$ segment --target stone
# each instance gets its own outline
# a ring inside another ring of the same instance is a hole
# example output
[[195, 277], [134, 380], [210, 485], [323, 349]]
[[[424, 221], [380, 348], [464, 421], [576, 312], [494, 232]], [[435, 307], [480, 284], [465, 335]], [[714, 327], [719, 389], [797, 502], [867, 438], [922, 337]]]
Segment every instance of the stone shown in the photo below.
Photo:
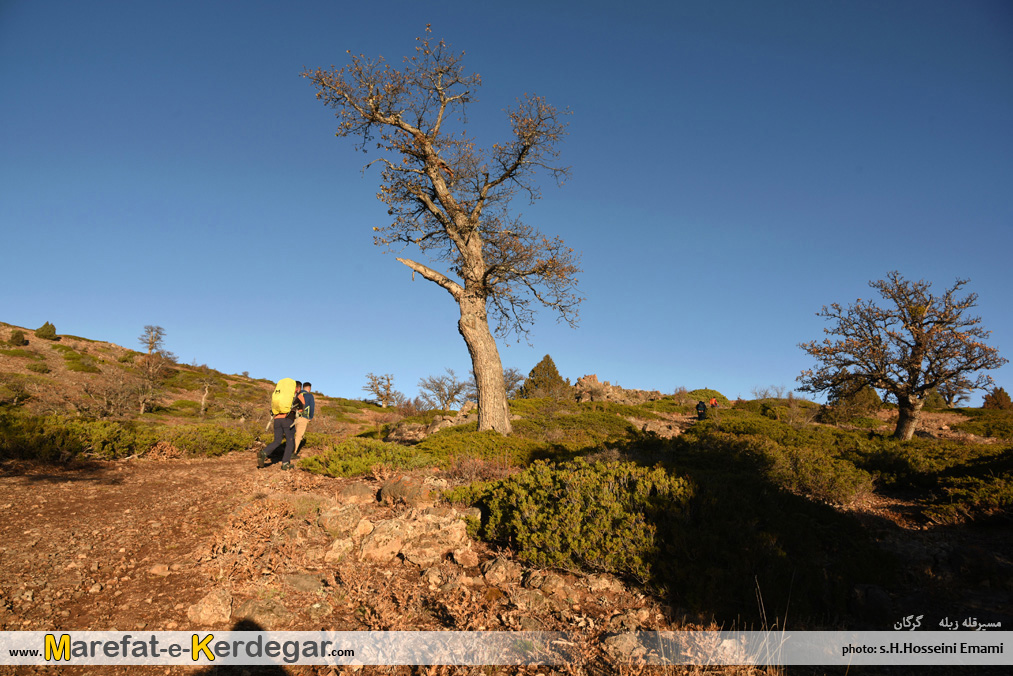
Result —
[[515, 563], [504, 557], [497, 557], [497, 558], [486, 562], [482, 564], [481, 569], [488, 584], [500, 584], [517, 581], [521, 578], [521, 568], [519, 564]]
[[[298, 591], [309, 593], [321, 591], [325, 586], [324, 582], [320, 574], [310, 573], [296, 573], [283, 575], [281, 580]], [[351, 543], [349, 543], [349, 549], [351, 549]]]
[[390, 431], [384, 439], [385, 442], [403, 444], [408, 445], [417, 443], [423, 440], [428, 434], [427, 426], [419, 423], [399, 423]]
[[331, 535], [335, 537], [347, 534], [353, 530], [361, 518], [361, 511], [358, 505], [354, 504], [348, 504], [329, 509], [320, 515], [320, 525]]
[[292, 613], [279, 601], [275, 599], [250, 599], [234, 609], [233, 616], [236, 620], [246, 620], [256, 624], [268, 631], [278, 630], [286, 626], [292, 619]]
[[334, 563], [339, 562], [344, 559], [349, 552], [354, 548], [354, 544], [350, 539], [344, 538], [339, 538], [334, 541], [329, 549], [325, 553], [323, 557], [324, 561], [328, 563]]
[[607, 591], [619, 594], [624, 593], [626, 590], [624, 586], [620, 581], [609, 575], [589, 575], [586, 580], [590, 591], [595, 592]]
[[333, 608], [327, 602], [321, 601], [315, 603], [310, 606], [308, 611], [311, 619], [317, 621], [326, 617], [332, 614]]
[[356, 525], [352, 533], [353, 536], [360, 537], [370, 534], [374, 529], [373, 523], [366, 519], [361, 519]]
[[465, 549], [454, 550], [452, 554], [455, 562], [460, 565], [466, 568], [472, 568], [479, 565], [479, 559], [477, 554], [473, 550], [465, 548]]
[[548, 573], [539, 588], [543, 593], [556, 596], [566, 596], [569, 590], [567, 583], [562, 577], [554, 573]]
[[418, 507], [424, 503], [429, 503], [431, 499], [428, 491], [420, 481], [411, 477], [403, 476], [386, 482], [382, 485], [379, 493], [380, 501], [387, 505], [400, 504], [405, 504], [411, 507]]
[[376, 490], [362, 483], [352, 483], [345, 486], [339, 490], [336, 497], [338, 501], [343, 504], [370, 504], [376, 502]]
[[170, 571], [168, 566], [164, 564], [158, 564], [153, 566], [149, 569], [149, 573], [159, 576], [165, 577], [169, 575]]
[[539, 612], [550, 608], [552, 604], [543, 594], [536, 590], [520, 588], [514, 591], [510, 597], [511, 602], [520, 610]]
[[187, 617], [193, 623], [200, 625], [214, 625], [228, 622], [231, 616], [233, 599], [231, 593], [224, 589], [217, 589], [209, 593], [196, 603], [190, 606], [187, 611]]
[[635, 634], [631, 633], [622, 633], [606, 638], [603, 642], [605, 649], [614, 659], [624, 662], [641, 655], [645, 653], [645, 648], [641, 646]]
[[364, 538], [360, 547], [359, 560], [378, 562], [388, 562], [399, 554], [404, 544], [403, 522], [397, 521], [385, 521], [377, 525], [371, 533]]

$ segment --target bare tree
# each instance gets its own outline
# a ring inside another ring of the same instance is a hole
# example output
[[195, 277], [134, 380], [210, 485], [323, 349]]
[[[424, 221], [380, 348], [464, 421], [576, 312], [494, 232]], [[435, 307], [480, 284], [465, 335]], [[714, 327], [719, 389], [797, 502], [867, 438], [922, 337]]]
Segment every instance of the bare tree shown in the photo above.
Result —
[[393, 388], [393, 376], [390, 374], [378, 375], [371, 373], [366, 374], [367, 384], [361, 389], [373, 395], [384, 409], [395, 402], [398, 395], [405, 396]]
[[435, 408], [441, 410], [451, 410], [461, 398], [466, 388], [466, 384], [458, 379], [452, 369], [447, 368], [445, 375], [431, 376], [420, 379], [418, 384], [421, 398], [428, 408]]
[[1007, 362], [995, 348], [983, 344], [990, 333], [979, 326], [981, 317], [969, 317], [964, 314], [976, 305], [977, 293], [958, 298], [957, 293], [970, 281], [959, 279], [940, 297], [930, 294], [931, 283], [907, 281], [895, 270], [884, 280], [869, 282], [890, 305], [884, 309], [860, 299], [846, 309], [835, 303], [816, 314], [834, 323], [823, 332], [839, 338], [800, 344], [801, 348], [820, 361], [817, 369], [804, 371], [797, 380], [802, 383], [801, 392], [824, 392], [840, 387], [843, 380], [857, 381], [893, 395], [897, 399], [899, 414], [894, 438], [911, 439], [928, 391], [963, 376], [968, 389], [981, 389], [993, 383], [989, 376], [980, 373], [973, 381], [968, 376], [979, 371], [998, 368]]
[[141, 345], [147, 348], [147, 353], [151, 354], [162, 351], [164, 347], [164, 342], [165, 332], [164, 328], [160, 326], [146, 325], [138, 340]]
[[175, 362], [173, 354], [163, 351], [158, 351], [143, 355], [133, 362], [139, 369], [142, 382], [141, 387], [137, 389], [140, 414], [144, 414], [149, 406], [156, 403], [161, 389], [162, 383], [168, 375], [171, 368]]
[[[520, 389], [525, 380], [524, 374], [518, 369], [514, 367], [509, 367], [504, 369], [503, 375], [506, 394], [508, 399], [513, 399], [517, 397]], [[478, 402], [478, 389], [474, 371], [472, 370], [464, 386], [463, 399]]]
[[[304, 71], [317, 90], [316, 97], [337, 112], [339, 137], [359, 137], [361, 150], [375, 141], [383, 171], [379, 199], [385, 203], [394, 222], [375, 231], [374, 243], [398, 251], [410, 245], [431, 261], [427, 264], [399, 256], [398, 261], [448, 292], [460, 308], [458, 328], [469, 350], [479, 393], [479, 429], [511, 433], [502, 365], [490, 322], [490, 312], [498, 335], [523, 334], [533, 317], [532, 299], [555, 311], [571, 325], [575, 325], [580, 298], [575, 289], [579, 257], [558, 238], [550, 239], [509, 214], [510, 200], [521, 192], [533, 200], [540, 196], [534, 178], [543, 171], [559, 182], [568, 171], [556, 164], [556, 146], [566, 132], [562, 113], [538, 96], [525, 96], [508, 114], [513, 137], [483, 152], [463, 131], [465, 105], [474, 101], [480, 77], [463, 73], [462, 55], [454, 54], [443, 41], [433, 42], [428, 25], [411, 58], [407, 57], [399, 70], [380, 57], [374, 60], [352, 55], [351, 64], [339, 70]], [[431, 267], [435, 262], [449, 266], [445, 273]]]
[[967, 376], [961, 374], [948, 381], [939, 384], [936, 389], [944, 400], [948, 408], [954, 408], [961, 404], [970, 400], [971, 382]]

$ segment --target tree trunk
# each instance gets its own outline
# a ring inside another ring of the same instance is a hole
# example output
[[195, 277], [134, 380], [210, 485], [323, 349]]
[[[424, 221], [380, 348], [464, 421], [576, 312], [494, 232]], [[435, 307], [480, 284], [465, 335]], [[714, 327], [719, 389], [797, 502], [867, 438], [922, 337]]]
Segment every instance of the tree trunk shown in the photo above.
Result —
[[504, 435], [508, 435], [512, 432], [502, 366], [495, 340], [489, 328], [484, 298], [464, 295], [459, 301], [461, 314], [459, 322], [459, 330], [467, 345], [472, 361], [478, 392], [479, 421], [478, 426], [479, 431], [494, 430]]
[[898, 422], [893, 437], [896, 439], [906, 441], [912, 439], [920, 414], [924, 402], [913, 395], [897, 395], [898, 403]]
[[205, 385], [205, 390], [201, 402], [200, 416], [202, 419], [205, 415], [206, 409], [206, 401], [209, 393], [210, 385]]

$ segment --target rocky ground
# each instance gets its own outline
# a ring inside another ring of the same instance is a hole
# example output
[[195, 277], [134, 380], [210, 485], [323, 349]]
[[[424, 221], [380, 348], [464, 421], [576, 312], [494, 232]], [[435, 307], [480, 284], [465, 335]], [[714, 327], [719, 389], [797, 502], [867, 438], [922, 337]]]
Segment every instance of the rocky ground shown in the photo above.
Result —
[[[605, 642], [588, 660], [588, 667], [632, 650], [600, 632], [619, 634], [641, 628], [669, 628], [677, 621], [657, 601], [608, 576], [580, 576], [522, 568], [509, 557], [468, 537], [462, 511], [433, 501], [430, 490], [446, 484], [434, 473], [352, 480], [329, 479], [298, 471], [282, 472], [276, 464], [257, 472], [253, 451], [208, 460], [156, 459], [93, 462], [59, 470], [7, 462], [0, 473], [0, 590], [0, 630], [152, 630], [229, 629], [246, 620], [266, 629], [317, 630], [583, 630]], [[49, 668], [7, 667], [9, 673], [43, 673]], [[325, 668], [292, 668], [290, 673], [338, 673]], [[107, 667], [77, 667], [77, 673], [114, 673]], [[151, 673], [172, 673], [189, 669], [150, 668]]]
[[[467, 535], [467, 510], [435, 501], [434, 493], [455, 478], [435, 470], [355, 479], [330, 479], [300, 471], [282, 472], [278, 463], [258, 472], [253, 450], [213, 459], [161, 458], [157, 449], [142, 459], [84, 463], [58, 468], [8, 461], [0, 467], [0, 630], [221, 630], [255, 626], [271, 630], [560, 630], [580, 631], [586, 640], [564, 673], [636, 673], [637, 668], [619, 666], [638, 652], [633, 631], [718, 627], [705, 618], [689, 617], [613, 577], [530, 569]], [[1013, 628], [1013, 538], [1007, 521], [966, 527], [938, 527], [922, 517], [917, 505], [901, 496], [872, 495], [849, 508], [879, 541], [904, 561], [903, 584], [899, 589], [857, 588], [855, 603], [870, 629], [886, 629], [906, 615], [923, 614], [926, 626], [942, 617], [974, 617]], [[194, 673], [193, 667], [61, 668], [60, 673]], [[690, 416], [666, 416], [654, 432], [672, 436], [692, 421]], [[352, 673], [321, 667], [290, 667], [263, 673], [322, 674]], [[443, 668], [385, 667], [364, 670], [379, 673], [444, 673]], [[52, 667], [0, 667], [0, 675], [53, 672]], [[218, 673], [256, 674], [253, 667]], [[750, 673], [733, 667], [720, 673]]]

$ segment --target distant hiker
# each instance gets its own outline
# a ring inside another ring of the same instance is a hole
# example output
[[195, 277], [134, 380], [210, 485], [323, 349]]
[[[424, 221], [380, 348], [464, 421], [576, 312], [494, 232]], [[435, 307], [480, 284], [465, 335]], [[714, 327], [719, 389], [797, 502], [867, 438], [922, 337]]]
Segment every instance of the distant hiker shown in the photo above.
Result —
[[701, 399], [696, 407], [697, 414], [698, 416], [698, 420], [702, 420], [706, 419], [707, 410], [707, 406]]
[[717, 397], [712, 397], [709, 403], [712, 408], [716, 408], [718, 406], [718, 402], [716, 398]]
[[302, 384], [302, 390], [297, 394], [297, 398], [303, 407], [297, 412], [297, 416], [294, 423], [295, 436], [294, 445], [294, 452], [297, 456], [300, 451], [300, 445], [303, 440], [310, 420], [312, 420], [315, 412], [315, 399], [312, 393], [312, 385], [309, 381]]
[[296, 381], [289, 378], [285, 378], [277, 382], [276, 388], [272, 396], [272, 408], [274, 435], [274, 441], [268, 446], [258, 452], [258, 460], [257, 467], [262, 468], [266, 466], [267, 458], [284, 443], [285, 447], [281, 469], [286, 470], [291, 469], [291, 460], [295, 447], [292, 427], [296, 414]]

